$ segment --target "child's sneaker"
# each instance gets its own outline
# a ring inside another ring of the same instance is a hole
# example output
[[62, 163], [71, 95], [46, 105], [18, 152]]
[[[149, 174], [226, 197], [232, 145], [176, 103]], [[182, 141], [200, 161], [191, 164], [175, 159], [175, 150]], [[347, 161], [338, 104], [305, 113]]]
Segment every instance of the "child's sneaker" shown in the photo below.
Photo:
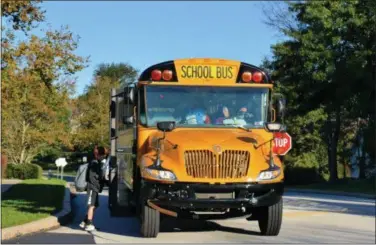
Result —
[[86, 227], [86, 223], [87, 222], [83, 221], [78, 225], [83, 229]]
[[88, 231], [94, 231], [95, 230], [95, 226], [93, 224], [91, 220], [88, 220], [87, 224], [86, 222], [85, 230]]
[[95, 226], [92, 224], [87, 224], [85, 228], [85, 231], [94, 231], [95, 230]]

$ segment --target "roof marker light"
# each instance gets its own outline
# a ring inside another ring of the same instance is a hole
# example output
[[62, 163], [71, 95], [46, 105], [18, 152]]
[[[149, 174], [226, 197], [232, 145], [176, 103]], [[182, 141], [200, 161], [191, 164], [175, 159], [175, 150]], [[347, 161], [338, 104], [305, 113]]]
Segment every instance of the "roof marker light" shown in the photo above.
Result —
[[153, 70], [151, 73], [152, 80], [157, 81], [161, 80], [162, 76], [162, 72], [161, 71], [156, 69], [157, 70]]
[[263, 76], [261, 72], [255, 72], [253, 75], [253, 81], [259, 83], [263, 80]]
[[164, 80], [168, 81], [172, 79], [172, 74], [173, 74], [171, 70], [164, 70], [162, 74], [162, 76], [163, 80]]
[[243, 82], [250, 82], [252, 79], [252, 73], [248, 71], [244, 72], [243, 71], [242, 78]]

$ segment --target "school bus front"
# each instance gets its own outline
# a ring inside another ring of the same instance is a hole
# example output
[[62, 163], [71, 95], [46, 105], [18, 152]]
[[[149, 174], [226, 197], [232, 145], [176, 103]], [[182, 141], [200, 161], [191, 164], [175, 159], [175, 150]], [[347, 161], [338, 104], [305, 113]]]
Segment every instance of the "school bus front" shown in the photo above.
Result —
[[[214, 59], [183, 59], [157, 64], [150, 67], [143, 72], [136, 87], [136, 96], [131, 107], [136, 108], [131, 116], [132, 133], [133, 137], [119, 137], [118, 144], [129, 145], [134, 144], [134, 160], [132, 164], [125, 164], [132, 167], [125, 168], [123, 176], [132, 176], [124, 179], [134, 195], [141, 219], [141, 233], [147, 237], [158, 235], [160, 213], [176, 217], [206, 218], [196, 212], [219, 212], [230, 217], [239, 216], [251, 216], [251, 220], [258, 220], [262, 234], [277, 235], [279, 231], [282, 217], [283, 167], [279, 157], [272, 152], [273, 132], [283, 130], [279, 115], [282, 110], [273, 96], [273, 85], [267, 73], [258, 67], [237, 61]], [[271, 212], [276, 217], [269, 217]], [[278, 224], [272, 226], [270, 222]]]

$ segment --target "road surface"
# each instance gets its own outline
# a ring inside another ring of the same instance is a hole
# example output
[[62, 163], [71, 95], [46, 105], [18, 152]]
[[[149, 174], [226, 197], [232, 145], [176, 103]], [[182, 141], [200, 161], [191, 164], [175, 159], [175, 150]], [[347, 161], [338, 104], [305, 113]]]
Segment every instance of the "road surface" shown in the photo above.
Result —
[[375, 200], [325, 195], [289, 192], [284, 195], [284, 217], [281, 231], [278, 237], [268, 237], [260, 236], [257, 222], [253, 221], [249, 222], [242, 218], [212, 222], [206, 221], [182, 221], [166, 220], [162, 230], [157, 238], [141, 238], [138, 233], [139, 225], [135, 217], [110, 217], [107, 207], [107, 190], [104, 190], [100, 197], [100, 206], [97, 211], [94, 221], [99, 230], [89, 233], [80, 229], [78, 225], [84, 216], [86, 196], [80, 193], [72, 202], [75, 217], [71, 224], [49, 231], [24, 237], [2, 243], [48, 243], [52, 244], [63, 243], [78, 243], [82, 244], [103, 243], [212, 243], [352, 243], [359, 244], [370, 243], [375, 244]]

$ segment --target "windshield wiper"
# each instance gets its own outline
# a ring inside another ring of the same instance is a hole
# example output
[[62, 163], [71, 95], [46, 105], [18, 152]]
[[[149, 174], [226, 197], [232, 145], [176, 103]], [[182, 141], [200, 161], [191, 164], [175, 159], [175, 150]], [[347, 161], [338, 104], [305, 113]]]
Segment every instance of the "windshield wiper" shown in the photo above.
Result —
[[252, 132], [251, 131], [250, 129], [240, 125], [234, 125], [234, 124], [230, 126], [240, 129], [242, 129], [248, 132]]

